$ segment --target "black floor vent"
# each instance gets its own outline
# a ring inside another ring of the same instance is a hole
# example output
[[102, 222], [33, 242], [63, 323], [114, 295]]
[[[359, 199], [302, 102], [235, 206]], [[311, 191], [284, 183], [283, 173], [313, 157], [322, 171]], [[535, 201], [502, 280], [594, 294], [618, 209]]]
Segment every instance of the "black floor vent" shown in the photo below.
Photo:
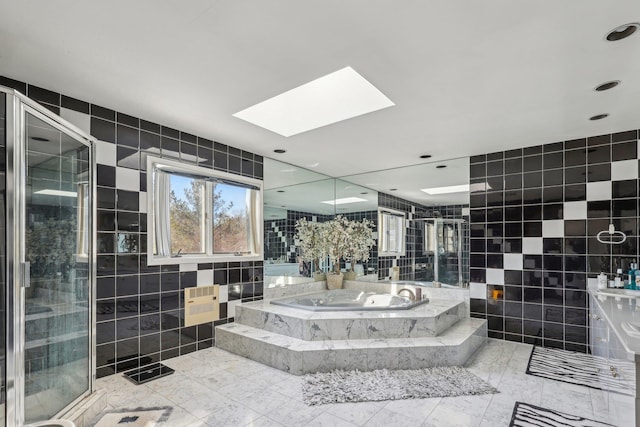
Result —
[[127, 378], [135, 384], [139, 385], [174, 373], [174, 370], [160, 363], [157, 363], [150, 365], [133, 370], [128, 372], [123, 375]]

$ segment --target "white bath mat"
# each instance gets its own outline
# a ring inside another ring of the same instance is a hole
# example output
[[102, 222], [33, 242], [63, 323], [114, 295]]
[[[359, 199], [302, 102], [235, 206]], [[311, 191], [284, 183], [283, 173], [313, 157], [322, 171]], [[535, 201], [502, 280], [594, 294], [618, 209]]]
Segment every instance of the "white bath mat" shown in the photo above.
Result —
[[306, 374], [303, 379], [303, 394], [304, 402], [308, 405], [351, 402], [393, 400], [419, 398], [441, 397], [498, 393], [497, 389], [462, 367], [437, 367], [412, 370], [390, 370], [384, 369], [367, 372], [339, 370], [327, 373]]
[[585, 418], [578, 416], [543, 408], [525, 403], [521, 402], [516, 402], [513, 413], [511, 422], [508, 427], [602, 427], [615, 427], [611, 424], [606, 423]]
[[164, 426], [169, 427], [170, 423], [167, 422], [174, 408], [168, 407], [137, 408], [135, 409], [119, 409], [106, 411], [99, 415], [88, 427], [149, 427]]
[[[539, 347], [535, 346], [532, 351], [526, 373], [532, 375], [583, 386], [611, 391], [622, 394], [635, 395], [635, 365], [629, 361], [616, 360], [612, 362], [606, 358], [580, 353], [557, 349]], [[616, 376], [612, 376], [611, 365], [616, 367]]]

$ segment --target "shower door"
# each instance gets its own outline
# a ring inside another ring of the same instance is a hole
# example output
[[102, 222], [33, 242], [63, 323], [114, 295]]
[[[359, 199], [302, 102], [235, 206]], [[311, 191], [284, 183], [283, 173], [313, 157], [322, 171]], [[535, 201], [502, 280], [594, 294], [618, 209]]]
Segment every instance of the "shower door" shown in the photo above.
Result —
[[39, 108], [19, 102], [15, 108], [17, 128], [12, 156], [13, 164], [14, 225], [12, 242], [14, 254], [13, 269], [15, 365], [12, 369], [15, 379], [15, 388], [11, 397], [14, 405], [16, 425], [48, 419], [57, 415], [91, 391], [93, 366], [91, 347], [92, 333], [92, 242], [91, 185], [93, 172], [91, 147], [79, 134]]

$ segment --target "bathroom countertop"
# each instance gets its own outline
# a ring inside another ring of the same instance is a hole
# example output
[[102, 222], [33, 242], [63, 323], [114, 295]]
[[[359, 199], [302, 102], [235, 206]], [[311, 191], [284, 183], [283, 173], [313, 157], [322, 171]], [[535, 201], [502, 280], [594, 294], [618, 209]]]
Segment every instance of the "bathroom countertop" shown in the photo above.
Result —
[[[606, 295], [598, 292], [597, 287], [589, 285], [588, 290], [612, 329], [628, 352], [634, 354], [637, 360], [640, 356], [640, 296], [636, 297], [629, 297]], [[637, 328], [637, 332], [634, 328]]]

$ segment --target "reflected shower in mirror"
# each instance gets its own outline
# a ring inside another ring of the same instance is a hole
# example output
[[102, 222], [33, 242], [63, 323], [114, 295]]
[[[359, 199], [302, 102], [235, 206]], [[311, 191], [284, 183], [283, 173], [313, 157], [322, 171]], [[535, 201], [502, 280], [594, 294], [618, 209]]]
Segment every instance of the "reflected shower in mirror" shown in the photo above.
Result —
[[[404, 280], [431, 281], [464, 287], [469, 282], [469, 229], [468, 218], [469, 196], [469, 158], [465, 157], [449, 160], [432, 162], [405, 167], [342, 177], [341, 180], [376, 190], [378, 194], [378, 206], [381, 211], [398, 212], [406, 215], [406, 231], [404, 255], [381, 253], [376, 255], [380, 279], [391, 277], [391, 267], [399, 267], [399, 279]], [[429, 250], [429, 244], [437, 245], [437, 250]], [[380, 220], [376, 217], [377, 227]]]

